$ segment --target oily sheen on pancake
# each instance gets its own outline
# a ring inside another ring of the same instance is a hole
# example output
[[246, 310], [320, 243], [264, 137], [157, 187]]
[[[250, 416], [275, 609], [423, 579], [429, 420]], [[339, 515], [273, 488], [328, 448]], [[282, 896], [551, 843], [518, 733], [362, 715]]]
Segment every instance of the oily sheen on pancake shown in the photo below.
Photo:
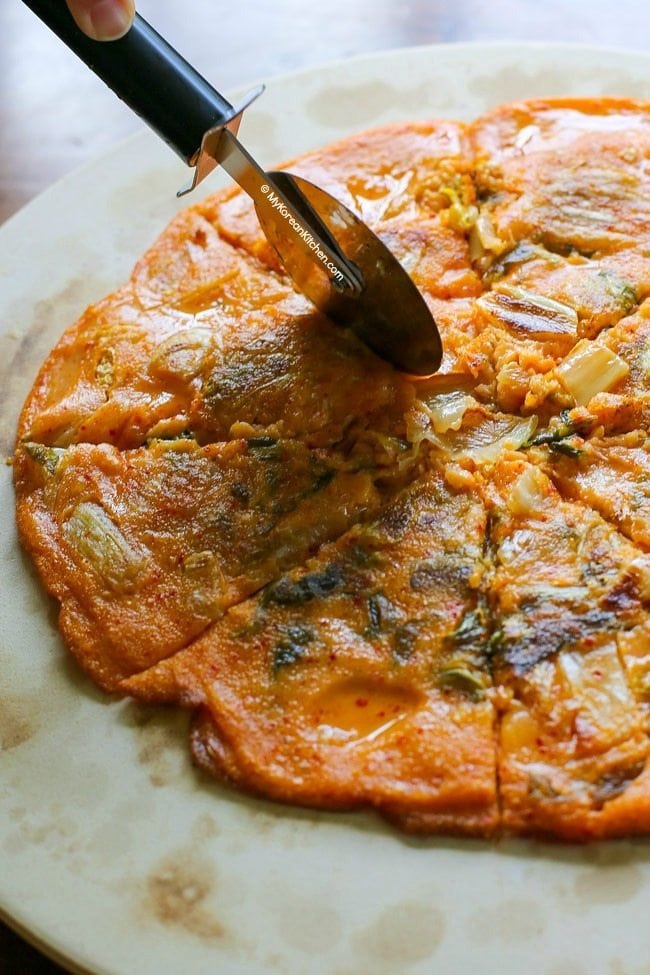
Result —
[[104, 690], [193, 710], [192, 751], [199, 765], [241, 790], [285, 802], [330, 809], [375, 808], [403, 830], [473, 835], [542, 834], [577, 840], [650, 833], [649, 709], [650, 705], [650, 236], [650, 104], [621, 99], [561, 99], [503, 105], [470, 124], [440, 119], [367, 131], [297, 159], [288, 168], [314, 181], [358, 213], [395, 252], [430, 305], [445, 344], [442, 368], [431, 380], [411, 382], [316, 312], [292, 289], [242, 193], [221, 192], [180, 214], [139, 262], [125, 287], [90, 309], [63, 336], [36, 378], [20, 419], [14, 463], [19, 531], [47, 590], [59, 601], [61, 634], [83, 668]]

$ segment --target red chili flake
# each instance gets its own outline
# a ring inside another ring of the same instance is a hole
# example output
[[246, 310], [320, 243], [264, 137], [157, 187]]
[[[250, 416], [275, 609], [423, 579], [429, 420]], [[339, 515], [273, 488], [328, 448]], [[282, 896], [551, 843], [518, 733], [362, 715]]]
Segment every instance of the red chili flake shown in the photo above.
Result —
[[593, 676], [599, 678], [603, 676], [603, 672], [602, 671], [598, 669], [594, 669], [592, 672]]
[[365, 707], [367, 706], [369, 702], [367, 698], [358, 698], [355, 702], [356, 706], [361, 707]]
[[536, 745], [541, 748], [545, 747], [544, 746], [544, 739], [540, 737], [536, 737]]

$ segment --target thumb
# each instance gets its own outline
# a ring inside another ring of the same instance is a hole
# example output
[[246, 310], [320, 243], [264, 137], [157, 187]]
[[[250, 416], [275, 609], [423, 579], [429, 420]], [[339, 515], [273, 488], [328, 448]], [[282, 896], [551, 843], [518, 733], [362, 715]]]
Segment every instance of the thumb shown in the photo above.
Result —
[[134, 0], [67, 0], [68, 6], [77, 24], [84, 33], [96, 40], [114, 40], [124, 35], [130, 27], [135, 13], [135, 7]]

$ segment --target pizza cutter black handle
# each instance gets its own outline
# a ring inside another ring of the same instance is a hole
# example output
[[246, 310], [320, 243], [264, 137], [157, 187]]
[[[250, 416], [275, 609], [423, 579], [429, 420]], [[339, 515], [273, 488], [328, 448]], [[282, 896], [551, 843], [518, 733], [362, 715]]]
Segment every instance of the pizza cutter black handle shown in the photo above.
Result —
[[200, 147], [204, 133], [215, 126], [225, 125], [235, 113], [231, 105], [140, 16], [136, 15], [133, 25], [123, 38], [113, 41], [96, 41], [89, 38], [79, 29], [63, 0], [24, 0], [27, 6], [55, 33], [132, 109], [152, 128], [187, 162], [193, 159]]

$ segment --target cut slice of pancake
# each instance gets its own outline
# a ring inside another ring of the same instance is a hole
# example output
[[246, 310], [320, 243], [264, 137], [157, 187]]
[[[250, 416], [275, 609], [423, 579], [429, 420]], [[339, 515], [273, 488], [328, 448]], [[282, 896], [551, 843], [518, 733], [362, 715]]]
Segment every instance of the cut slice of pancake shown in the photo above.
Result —
[[370, 429], [393, 435], [405, 435], [405, 414], [415, 399], [413, 386], [376, 356], [348, 331], [334, 325], [322, 316], [312, 314], [282, 320], [275, 325], [262, 315], [240, 325], [235, 341], [216, 351], [190, 407], [187, 427], [203, 442], [229, 439], [234, 436], [273, 436], [301, 440], [309, 446], [325, 446], [353, 441]]
[[[562, 500], [542, 471], [524, 461], [512, 459], [500, 462], [493, 483], [498, 489], [491, 537], [495, 569], [490, 592], [494, 631], [492, 642], [494, 680], [502, 695], [499, 771], [502, 822], [505, 830], [520, 833], [546, 833], [577, 840], [617, 835], [629, 829], [628, 819], [618, 822], [617, 809], [626, 807], [625, 790], [644, 770], [649, 746], [643, 712], [631, 690], [617, 637], [644, 622], [650, 597], [650, 559], [593, 511], [579, 503]], [[643, 830], [650, 828], [650, 805], [646, 806]]]
[[554, 371], [583, 340], [590, 339], [632, 313], [650, 293], [650, 260], [648, 220], [650, 213], [650, 115], [647, 104], [626, 99], [558, 99], [529, 101], [499, 107], [476, 121], [469, 129], [475, 153], [478, 215], [471, 231], [472, 255], [489, 293], [477, 302], [487, 315], [486, 329], [467, 351], [467, 355], [480, 355], [484, 348], [495, 372], [486, 389], [502, 410], [543, 414], [546, 419], [574, 402]]
[[622, 319], [613, 327], [602, 332], [595, 340], [581, 339], [561, 361], [546, 373], [531, 381], [525, 404], [531, 411], [556, 414], [567, 411], [566, 421], [582, 430], [600, 431], [609, 435], [647, 429], [650, 421], [650, 301], [645, 301], [636, 313]]
[[[412, 386], [350, 333], [314, 313], [297, 315], [281, 305], [264, 311], [261, 299], [256, 310], [243, 308], [238, 318], [214, 305], [203, 314], [192, 315], [158, 308], [138, 310], [138, 294], [132, 287], [88, 312], [52, 354], [24, 410], [19, 431], [19, 438], [60, 448], [79, 442], [112, 443], [124, 450], [140, 446], [149, 438], [190, 433], [203, 441], [226, 441], [242, 435], [233, 426], [247, 424], [247, 435], [264, 434], [301, 439], [311, 447], [340, 442], [353, 430], [362, 431], [371, 426], [403, 432], [403, 415], [413, 398]], [[251, 285], [262, 295], [265, 279], [256, 274]]]
[[641, 549], [650, 550], [650, 441], [646, 432], [638, 431], [613, 437], [591, 437], [584, 439], [572, 433], [570, 424], [563, 428], [560, 423], [556, 429], [542, 434], [540, 438], [548, 444], [537, 452], [537, 461], [546, 471], [565, 497], [576, 499], [598, 512]]
[[[180, 214], [137, 265], [127, 286], [89, 310], [69, 329], [42, 369], [20, 420], [19, 439], [59, 447], [77, 443], [112, 443], [124, 450], [140, 446], [152, 437], [169, 437], [188, 432], [204, 443], [262, 434], [303, 440], [309, 447], [336, 444], [370, 428], [402, 435], [402, 416], [413, 396], [410, 384], [345, 330], [330, 323], [295, 292], [263, 238], [250, 201], [238, 191], [227, 190]], [[461, 226], [464, 214], [474, 208], [467, 140], [461, 123], [440, 121], [378, 130], [359, 142], [353, 139], [302, 158], [295, 167], [352, 206], [384, 237], [432, 303], [480, 294], [481, 283], [470, 261], [468, 239]], [[448, 358], [462, 342], [469, 318], [459, 315], [447, 340]]]
[[334, 808], [373, 805], [408, 828], [419, 828], [418, 815], [445, 831], [488, 834], [497, 824], [494, 723], [487, 658], [487, 623], [482, 592], [485, 508], [474, 492], [452, 490], [435, 468], [385, 508], [377, 519], [352, 529], [337, 542], [326, 546], [316, 559], [282, 577], [256, 597], [234, 608], [190, 647], [155, 668], [123, 683], [124, 691], [150, 701], [179, 701], [199, 710], [192, 739], [195, 758], [211, 772], [246, 789], [284, 801]]
[[[445, 355], [442, 372], [453, 370], [459, 348], [472, 328], [472, 318], [461, 309], [462, 302], [482, 292], [481, 280], [472, 264], [468, 232], [476, 213], [476, 198], [472, 176], [472, 154], [465, 124], [439, 119], [420, 123], [389, 125], [346, 139], [286, 164], [287, 169], [315, 182], [361, 216], [395, 254], [427, 300], [442, 333]], [[213, 197], [206, 205], [205, 215], [227, 241], [265, 265], [280, 271], [277, 258], [263, 237], [250, 200], [238, 192]]]
[[79, 442], [108, 442], [124, 449], [140, 446], [158, 424], [178, 432], [186, 427], [189, 407], [214, 352], [236, 339], [238, 328], [250, 315], [263, 309], [269, 327], [277, 320], [306, 311], [306, 304], [284, 283], [224, 242], [196, 209], [179, 215], [136, 267], [131, 279], [121, 290], [89, 308], [75, 325], [68, 329], [43, 366], [21, 415], [18, 438], [60, 447]]
[[497, 294], [511, 294], [514, 289], [524, 291], [531, 305], [538, 299], [543, 315], [545, 299], [562, 304], [567, 314], [576, 313], [576, 338], [594, 338], [605, 328], [610, 327], [635, 310], [638, 305], [650, 295], [650, 256], [641, 249], [628, 249], [598, 258], [589, 258], [576, 254], [566, 257], [547, 250], [542, 245], [524, 240], [490, 264], [485, 280]]
[[650, 173], [645, 162], [650, 154], [650, 115], [647, 104], [627, 98], [533, 100], [501, 106], [481, 118], [470, 129], [475, 150], [477, 188], [481, 202], [481, 233], [484, 249], [500, 255], [524, 240], [544, 244], [549, 250], [564, 254], [575, 252], [589, 257], [617, 252], [625, 248], [646, 248], [649, 241]]
[[60, 624], [69, 645], [86, 670], [105, 688], [114, 689], [121, 678], [139, 671], [181, 648], [230, 607], [313, 553], [322, 542], [338, 536], [358, 519], [377, 510], [381, 495], [375, 484], [383, 472], [365, 461], [362, 469], [334, 456], [311, 451], [296, 442], [263, 438], [202, 447], [190, 440], [157, 441], [139, 450], [120, 452], [110, 445], [79, 445], [63, 451], [30, 444], [17, 455], [18, 519], [22, 540], [34, 559], [46, 587], [62, 604]]

